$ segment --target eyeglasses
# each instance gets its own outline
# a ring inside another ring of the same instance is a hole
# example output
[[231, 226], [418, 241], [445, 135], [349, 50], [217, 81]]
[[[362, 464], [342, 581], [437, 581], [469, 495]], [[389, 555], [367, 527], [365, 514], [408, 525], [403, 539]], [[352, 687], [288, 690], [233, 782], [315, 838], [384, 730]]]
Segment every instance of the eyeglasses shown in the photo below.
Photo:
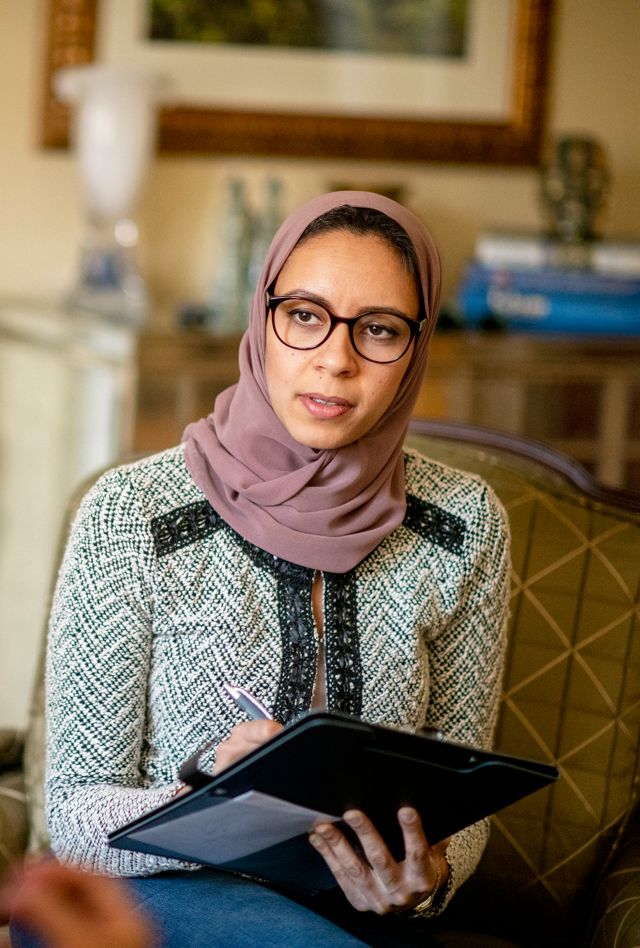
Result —
[[397, 361], [406, 353], [413, 339], [421, 333], [427, 323], [427, 318], [415, 319], [392, 313], [373, 311], [351, 318], [337, 316], [315, 300], [297, 296], [275, 296], [265, 291], [265, 303], [271, 314], [274, 331], [278, 339], [286, 346], [300, 350], [314, 349], [320, 346], [327, 340], [338, 324], [344, 323], [348, 327], [351, 344], [356, 352], [366, 360], [377, 363], [391, 363]]

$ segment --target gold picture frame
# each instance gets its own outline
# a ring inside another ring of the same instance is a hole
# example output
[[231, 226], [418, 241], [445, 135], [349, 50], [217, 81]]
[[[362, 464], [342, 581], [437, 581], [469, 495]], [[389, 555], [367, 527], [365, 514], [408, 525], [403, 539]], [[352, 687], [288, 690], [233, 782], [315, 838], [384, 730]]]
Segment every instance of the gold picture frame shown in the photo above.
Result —
[[[247, 111], [184, 105], [161, 109], [159, 145], [161, 151], [225, 155], [253, 155], [308, 158], [328, 158], [531, 165], [539, 163], [542, 145], [553, 0], [517, 0], [517, 23], [514, 35], [512, 90], [509, 114], [505, 121], [422, 120], [365, 115], [327, 115]], [[46, 40], [44, 90], [40, 142], [45, 147], [67, 147], [69, 134], [69, 108], [54, 97], [51, 77], [61, 67], [88, 63], [94, 60], [100, 0], [49, 0]]]

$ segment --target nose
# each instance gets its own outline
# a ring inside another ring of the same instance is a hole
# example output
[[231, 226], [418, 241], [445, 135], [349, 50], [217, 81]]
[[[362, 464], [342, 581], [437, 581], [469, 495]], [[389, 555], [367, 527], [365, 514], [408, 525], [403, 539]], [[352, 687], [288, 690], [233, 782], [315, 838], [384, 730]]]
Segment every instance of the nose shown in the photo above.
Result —
[[325, 369], [332, 374], [336, 375], [345, 374], [353, 374], [357, 368], [357, 354], [352, 345], [348, 326], [343, 323], [336, 326], [323, 344], [316, 351], [316, 367]]

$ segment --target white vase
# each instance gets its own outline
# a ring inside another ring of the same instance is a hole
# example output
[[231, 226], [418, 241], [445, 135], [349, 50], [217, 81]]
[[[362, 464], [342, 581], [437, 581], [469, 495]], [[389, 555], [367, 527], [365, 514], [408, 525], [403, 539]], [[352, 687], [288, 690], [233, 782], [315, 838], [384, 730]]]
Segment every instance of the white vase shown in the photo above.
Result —
[[147, 287], [138, 270], [135, 259], [138, 231], [134, 218], [134, 211], [155, 146], [158, 104], [166, 83], [163, 77], [136, 70], [91, 64], [86, 66], [68, 67], [57, 72], [55, 78], [56, 96], [72, 106], [72, 141], [78, 163], [87, 205], [88, 223], [81, 251], [80, 270], [77, 283], [69, 298], [70, 304], [129, 321], [142, 322], [149, 311]]

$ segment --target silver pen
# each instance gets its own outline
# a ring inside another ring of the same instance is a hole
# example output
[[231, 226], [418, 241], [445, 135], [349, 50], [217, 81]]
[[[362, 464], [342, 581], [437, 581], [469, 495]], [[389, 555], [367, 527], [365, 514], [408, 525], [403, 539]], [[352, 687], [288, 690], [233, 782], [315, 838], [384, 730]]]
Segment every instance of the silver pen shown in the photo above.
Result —
[[266, 719], [273, 720], [273, 716], [262, 703], [244, 688], [225, 682], [222, 687], [231, 699], [252, 719]]

